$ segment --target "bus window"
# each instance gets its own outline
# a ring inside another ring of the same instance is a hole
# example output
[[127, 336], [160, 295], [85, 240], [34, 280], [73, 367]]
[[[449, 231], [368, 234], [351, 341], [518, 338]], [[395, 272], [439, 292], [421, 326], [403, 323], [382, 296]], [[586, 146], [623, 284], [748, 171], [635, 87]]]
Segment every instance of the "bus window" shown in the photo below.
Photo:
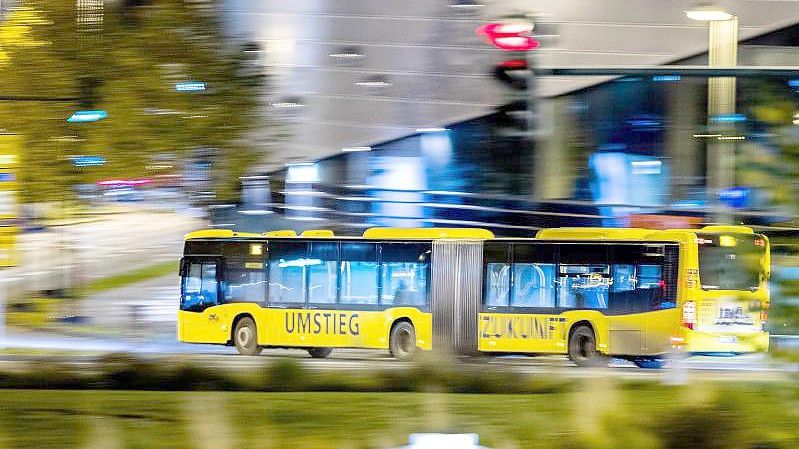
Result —
[[378, 305], [378, 277], [377, 244], [369, 243], [360, 243], [342, 242], [341, 249], [341, 304], [350, 304]]
[[558, 307], [571, 308], [607, 309], [609, 286], [611, 282], [607, 249], [607, 245], [571, 244], [560, 244], [560, 262], [558, 276]]
[[304, 304], [305, 300], [305, 272], [304, 267], [313, 262], [306, 257], [306, 244], [302, 242], [276, 242], [272, 241], [269, 248], [270, 259], [269, 264], [269, 305]]
[[431, 249], [431, 244], [382, 243], [381, 254], [382, 282], [381, 287], [381, 303], [385, 305], [400, 306], [425, 306], [428, 302], [428, 283]]
[[664, 260], [663, 247], [653, 249], [646, 245], [626, 244], [614, 245], [612, 263], [612, 284], [610, 296], [609, 312], [618, 314], [625, 313], [632, 313], [674, 307], [674, 301], [665, 299], [663, 264]]
[[510, 305], [517, 307], [555, 307], [555, 280], [554, 245], [548, 244], [536, 244], [516, 243], [513, 247], [514, 256], [513, 263], [513, 285]]
[[[266, 289], [266, 272], [263, 261], [262, 243], [236, 242], [223, 245], [224, 266], [223, 275], [223, 302], [248, 302], [265, 303]], [[258, 250], [254, 250], [253, 246], [257, 246]]]
[[334, 242], [310, 242], [309, 259], [315, 262], [308, 265], [309, 287], [309, 303], [314, 304], [335, 304], [337, 300], [338, 292], [337, 266], [339, 261], [339, 244]]
[[509, 305], [510, 287], [510, 267], [509, 254], [510, 244], [506, 243], [486, 242], [484, 248], [484, 262], [485, 266], [484, 283], [484, 293], [483, 302], [486, 307], [505, 307]]
[[186, 274], [183, 280], [183, 292], [180, 306], [181, 310], [198, 312], [210, 307], [218, 304], [216, 263], [211, 261], [197, 261], [189, 264]]

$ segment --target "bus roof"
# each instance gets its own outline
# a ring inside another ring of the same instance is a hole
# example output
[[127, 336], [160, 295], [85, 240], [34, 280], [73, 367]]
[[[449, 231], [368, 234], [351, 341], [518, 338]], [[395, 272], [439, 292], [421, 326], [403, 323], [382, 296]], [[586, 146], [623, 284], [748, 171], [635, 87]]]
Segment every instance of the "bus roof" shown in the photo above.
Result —
[[713, 233], [724, 233], [753, 234], [753, 230], [747, 226], [724, 225], [714, 225], [696, 229], [676, 229], [658, 230], [642, 228], [612, 228], [590, 227], [570, 227], [543, 229], [537, 232], [535, 238], [542, 240], [568, 240], [572, 239], [587, 240], [651, 240], [682, 241], [698, 232]]
[[[690, 238], [695, 232], [753, 234], [753, 230], [747, 226], [724, 225], [714, 225], [696, 229], [684, 229], [658, 230], [639, 228], [566, 227], [539, 230], [534, 238], [541, 240], [619, 240], [644, 241], [649, 240], [684, 241]], [[469, 239], [490, 240], [496, 238], [491, 231], [480, 228], [405, 228], [377, 227], [363, 231], [362, 239], [417, 239], [424, 240], [447, 239]], [[294, 230], [278, 230], [260, 233], [239, 232], [227, 229], [211, 229], [191, 232], [184, 236], [186, 240], [197, 239], [246, 237], [244, 238], [266, 237], [294, 238], [298, 237], [311, 238], [335, 238], [333, 231], [321, 229], [307, 230], [298, 235]], [[358, 238], [356, 237], [341, 237], [345, 238]]]
[[[491, 239], [495, 238], [494, 234], [490, 231], [478, 228], [401, 228], [379, 227], [367, 229], [363, 234], [362, 238], [369, 239], [420, 239], [424, 240], [443, 239]], [[198, 239], [218, 238], [222, 239], [238, 237], [268, 237], [295, 238], [299, 235], [293, 230], [278, 230], [261, 233], [236, 232], [228, 229], [216, 229], [214, 230], [200, 230], [189, 233], [185, 236], [185, 240]], [[305, 238], [335, 238], [335, 234], [330, 230], [317, 229], [303, 231], [299, 236]], [[356, 237], [341, 237], [345, 238], [358, 238]]]

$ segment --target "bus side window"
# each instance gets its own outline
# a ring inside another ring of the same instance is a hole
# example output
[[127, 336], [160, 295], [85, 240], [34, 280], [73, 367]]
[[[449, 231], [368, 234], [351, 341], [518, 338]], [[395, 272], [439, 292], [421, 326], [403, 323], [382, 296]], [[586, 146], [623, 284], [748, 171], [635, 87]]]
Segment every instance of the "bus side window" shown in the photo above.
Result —
[[610, 267], [608, 263], [608, 246], [600, 244], [565, 244], [560, 244], [560, 254], [558, 276], [558, 308], [569, 308], [608, 309], [609, 286], [611, 282]]
[[266, 271], [264, 266], [263, 243], [239, 242], [231, 242], [222, 246], [225, 266], [223, 272], [223, 301], [227, 303], [232, 302], [246, 302], [265, 303], [266, 283]]
[[662, 252], [654, 251], [650, 246], [639, 244], [620, 244], [614, 246], [612, 272], [613, 281], [610, 296], [610, 304], [609, 311], [617, 314], [641, 312], [671, 307], [665, 297], [663, 265], [664, 259]]
[[484, 307], [506, 307], [509, 305], [510, 292], [510, 273], [511, 269], [510, 258], [510, 250], [511, 246], [509, 243], [491, 242], [487, 242], [484, 246], [484, 284], [483, 301]]
[[269, 304], [281, 306], [291, 305], [303, 307], [305, 302], [305, 266], [312, 262], [307, 257], [306, 242], [287, 242], [271, 241], [269, 249]]
[[186, 275], [183, 279], [181, 303], [180, 306], [181, 310], [198, 312], [203, 310], [208, 307], [218, 305], [218, 285], [216, 263], [211, 261], [196, 261], [189, 264]]
[[377, 244], [354, 242], [341, 242], [341, 262], [340, 266], [341, 282], [341, 290], [340, 299], [342, 304], [378, 305], [378, 279]]
[[556, 295], [555, 286], [555, 274], [556, 270], [554, 245], [541, 243], [514, 243], [513, 248], [513, 285], [510, 306], [515, 307], [545, 307], [554, 308]]
[[381, 292], [381, 303], [385, 305], [398, 306], [425, 306], [428, 302], [429, 284], [428, 280], [430, 264], [431, 244], [427, 243], [420, 244], [414, 243], [383, 243], [381, 249], [381, 271], [382, 275]]
[[309, 252], [309, 263], [308, 267], [309, 285], [309, 303], [319, 305], [336, 304], [338, 295], [338, 285], [337, 268], [339, 261], [339, 243], [335, 242], [311, 242]]

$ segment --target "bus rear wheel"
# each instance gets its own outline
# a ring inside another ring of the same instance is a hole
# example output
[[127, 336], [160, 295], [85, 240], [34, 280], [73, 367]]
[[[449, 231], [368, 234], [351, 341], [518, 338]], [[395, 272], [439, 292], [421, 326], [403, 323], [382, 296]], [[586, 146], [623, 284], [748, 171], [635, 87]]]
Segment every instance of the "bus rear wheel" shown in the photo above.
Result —
[[332, 348], [309, 348], [307, 351], [312, 358], [327, 358], [332, 352]]
[[244, 317], [238, 321], [235, 327], [233, 335], [234, 344], [241, 355], [248, 355], [252, 356], [259, 355], [262, 349], [258, 344], [257, 339], [257, 328], [255, 323], [251, 317]]
[[571, 333], [568, 348], [568, 354], [570, 359], [579, 366], [584, 367], [608, 366], [608, 359], [597, 350], [597, 346], [595, 334], [592, 328], [586, 325], [579, 325]]
[[411, 359], [417, 350], [415, 330], [413, 325], [406, 321], [401, 321], [393, 327], [390, 334], [389, 345], [390, 352], [392, 356], [402, 361]]

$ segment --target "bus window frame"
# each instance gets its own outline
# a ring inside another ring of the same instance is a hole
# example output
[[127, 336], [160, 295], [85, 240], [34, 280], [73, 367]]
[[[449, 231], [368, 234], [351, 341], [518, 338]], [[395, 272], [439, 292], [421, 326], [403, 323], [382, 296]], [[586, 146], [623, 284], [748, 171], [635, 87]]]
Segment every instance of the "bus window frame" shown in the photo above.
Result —
[[266, 296], [265, 307], [275, 309], [309, 309], [308, 304], [308, 290], [307, 292], [308, 277], [303, 266], [303, 277], [302, 281], [303, 289], [303, 302], [279, 303], [277, 304], [273, 303], [270, 293], [271, 287], [271, 277], [273, 254], [273, 243], [300, 243], [305, 245], [305, 249], [304, 254], [307, 259], [310, 246], [308, 240], [282, 239], [270, 239], [265, 242], [265, 248], [266, 252], [264, 260], [266, 264]]
[[198, 310], [189, 310], [183, 309], [183, 304], [185, 292], [185, 284], [186, 276], [182, 274], [180, 285], [180, 295], [179, 310], [183, 312], [194, 313], [203, 313], [208, 307], [220, 306], [224, 304], [221, 300], [222, 297], [221, 282], [223, 278], [222, 270], [224, 265], [222, 256], [216, 255], [191, 255], [181, 258], [181, 264], [185, 266], [180, 269], [185, 273], [189, 272], [187, 269], [190, 264], [199, 263], [201, 266], [207, 262], [213, 262], [215, 266], [216, 290], [217, 303], [213, 305], [205, 305], [201, 301], [201, 308]]

